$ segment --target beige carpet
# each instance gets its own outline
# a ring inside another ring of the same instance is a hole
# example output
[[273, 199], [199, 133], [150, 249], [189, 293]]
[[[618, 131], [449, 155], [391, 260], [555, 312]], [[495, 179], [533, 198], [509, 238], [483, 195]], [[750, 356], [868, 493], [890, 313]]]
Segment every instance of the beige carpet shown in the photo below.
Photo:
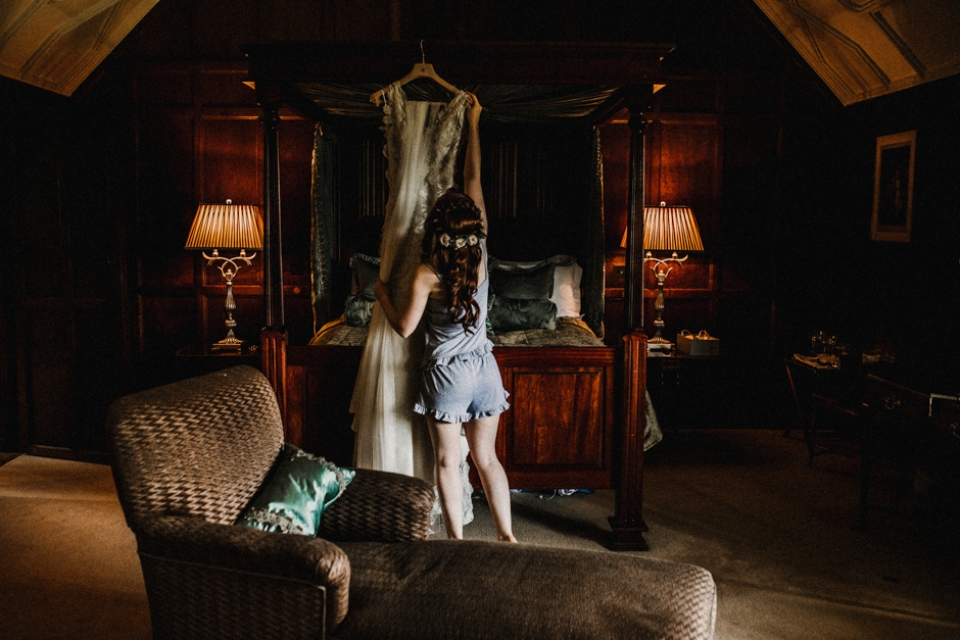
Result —
[[[712, 571], [720, 589], [716, 640], [887, 639], [955, 640], [960, 637], [960, 569], [954, 540], [878, 513], [867, 532], [856, 531], [857, 478], [855, 461], [837, 456], [819, 456], [813, 469], [807, 469], [803, 444], [773, 431], [701, 431], [667, 435], [648, 455], [644, 494], [650, 556], [696, 563]], [[98, 465], [22, 456], [0, 467], [0, 637], [9, 639], [78, 638], [149, 638], [149, 618], [133, 540], [122, 518], [108, 468]], [[514, 493], [514, 531], [524, 543], [602, 549], [614, 503], [612, 491], [540, 499], [539, 493]], [[489, 515], [482, 498], [475, 501], [476, 522], [466, 527], [467, 537], [494, 537]]]
[[23, 455], [0, 467], [0, 637], [12, 640], [80, 639], [131, 640], [150, 638], [149, 613], [133, 535], [125, 524], [108, 466], [35, 457]]

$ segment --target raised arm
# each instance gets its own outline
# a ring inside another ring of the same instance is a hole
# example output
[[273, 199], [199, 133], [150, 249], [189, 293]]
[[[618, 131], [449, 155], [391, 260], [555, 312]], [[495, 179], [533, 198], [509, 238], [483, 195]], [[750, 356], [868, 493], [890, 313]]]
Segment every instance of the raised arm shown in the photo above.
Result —
[[415, 273], [410, 294], [405, 308], [399, 309], [393, 305], [388, 287], [385, 283], [379, 280], [374, 284], [374, 292], [390, 325], [401, 337], [406, 338], [413, 334], [419, 324], [425, 309], [430, 292], [438, 280], [428, 265], [420, 264]]
[[484, 232], [488, 231], [487, 219], [481, 183], [481, 158], [479, 134], [479, 120], [482, 108], [476, 96], [471, 93], [472, 101], [467, 111], [467, 121], [468, 131], [467, 144], [464, 162], [464, 193], [472, 198], [481, 211]]

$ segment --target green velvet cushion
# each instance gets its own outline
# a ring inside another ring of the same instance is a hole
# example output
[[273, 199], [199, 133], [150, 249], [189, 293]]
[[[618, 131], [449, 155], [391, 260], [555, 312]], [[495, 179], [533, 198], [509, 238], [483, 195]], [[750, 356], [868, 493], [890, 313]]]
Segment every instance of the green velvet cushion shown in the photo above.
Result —
[[488, 319], [493, 333], [500, 333], [530, 329], [543, 329], [556, 330], [557, 308], [555, 303], [546, 299], [513, 299], [497, 295], [493, 297], [488, 313]]
[[346, 298], [345, 305], [345, 321], [347, 325], [361, 327], [368, 326], [372, 315], [372, 308], [375, 300], [374, 285], [379, 278], [380, 258], [357, 253], [350, 258], [350, 265], [352, 270], [351, 295]]
[[543, 300], [551, 297], [554, 285], [554, 274], [555, 266], [548, 261], [535, 268], [514, 271], [498, 268], [493, 260], [490, 271], [490, 285], [492, 294], [516, 300]]
[[342, 469], [320, 457], [310, 454], [290, 444], [285, 444], [266, 481], [241, 514], [236, 524], [273, 532], [316, 535], [323, 511], [341, 495], [356, 474], [354, 470]]

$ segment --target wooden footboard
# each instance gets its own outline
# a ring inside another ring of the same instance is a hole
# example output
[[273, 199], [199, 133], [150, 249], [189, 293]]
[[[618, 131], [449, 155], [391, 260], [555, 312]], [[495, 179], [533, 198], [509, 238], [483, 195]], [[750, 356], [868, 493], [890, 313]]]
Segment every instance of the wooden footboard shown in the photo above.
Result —
[[[513, 488], [546, 489], [617, 489], [617, 507], [611, 523], [614, 533], [611, 546], [618, 550], [647, 549], [642, 533], [648, 529], [642, 519], [642, 490], [646, 339], [641, 333], [624, 337], [624, 348], [496, 347], [494, 351], [512, 407], [501, 416], [497, 450]], [[284, 364], [279, 372], [275, 362], [269, 366], [281, 403], [287, 440], [344, 466], [352, 463], [354, 440], [349, 404], [362, 352], [362, 347], [328, 346], [290, 346], [276, 337], [265, 351]]]
[[611, 347], [579, 348], [543, 347], [498, 347], [494, 350], [506, 390], [510, 393], [511, 408], [501, 416], [498, 439], [498, 456], [504, 465], [512, 488], [531, 489], [578, 488], [595, 489], [613, 488], [614, 414], [614, 393], [617, 350]]
[[289, 441], [341, 465], [352, 465], [355, 439], [349, 407], [362, 353], [362, 347], [344, 346], [289, 346], [287, 355], [286, 396], [287, 411], [284, 421]]

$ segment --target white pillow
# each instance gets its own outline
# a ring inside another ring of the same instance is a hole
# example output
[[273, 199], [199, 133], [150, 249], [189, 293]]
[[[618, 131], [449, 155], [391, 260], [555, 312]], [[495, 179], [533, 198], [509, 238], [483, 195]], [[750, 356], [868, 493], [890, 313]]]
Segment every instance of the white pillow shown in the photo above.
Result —
[[582, 268], [574, 260], [572, 264], [566, 265], [556, 264], [554, 274], [554, 290], [551, 299], [558, 307], [558, 317], [581, 317], [581, 292], [580, 285], [582, 274]]
[[531, 269], [548, 262], [554, 265], [554, 283], [553, 292], [549, 299], [556, 304], [558, 310], [557, 317], [581, 317], [581, 293], [580, 286], [582, 274], [582, 268], [573, 256], [558, 255], [544, 260], [533, 262], [523, 262], [496, 260], [496, 267], [509, 271], [514, 271]]

